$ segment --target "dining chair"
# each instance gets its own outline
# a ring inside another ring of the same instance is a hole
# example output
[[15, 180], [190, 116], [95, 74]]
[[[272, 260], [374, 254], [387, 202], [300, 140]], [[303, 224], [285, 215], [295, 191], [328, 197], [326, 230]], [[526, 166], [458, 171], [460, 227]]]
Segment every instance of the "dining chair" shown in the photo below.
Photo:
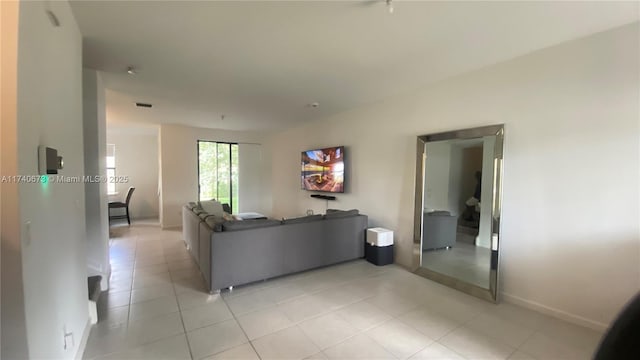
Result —
[[[129, 225], [131, 224], [130, 219], [129, 210], [129, 206], [132, 195], [136, 187], [129, 187], [127, 192], [126, 197], [124, 202], [120, 201], [115, 201], [109, 202], [108, 206], [109, 216], [109, 222], [114, 219], [124, 219], [126, 218]], [[125, 211], [125, 215], [111, 215], [111, 209], [119, 209], [124, 207]]]

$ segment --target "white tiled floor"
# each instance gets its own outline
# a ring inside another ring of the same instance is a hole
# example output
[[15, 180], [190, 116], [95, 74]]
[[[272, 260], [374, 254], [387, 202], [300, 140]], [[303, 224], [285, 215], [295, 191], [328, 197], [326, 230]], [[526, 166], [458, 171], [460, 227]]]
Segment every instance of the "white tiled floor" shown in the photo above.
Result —
[[162, 231], [156, 226], [114, 227], [111, 249], [112, 290], [102, 295], [99, 305], [102, 318], [92, 329], [84, 355], [86, 359], [399, 359], [588, 359], [600, 339], [600, 333], [541, 315], [509, 304], [493, 305], [424, 279], [396, 266], [377, 267], [361, 260], [235, 288], [233, 292], [210, 295], [206, 292], [200, 274], [182, 244], [180, 231]]

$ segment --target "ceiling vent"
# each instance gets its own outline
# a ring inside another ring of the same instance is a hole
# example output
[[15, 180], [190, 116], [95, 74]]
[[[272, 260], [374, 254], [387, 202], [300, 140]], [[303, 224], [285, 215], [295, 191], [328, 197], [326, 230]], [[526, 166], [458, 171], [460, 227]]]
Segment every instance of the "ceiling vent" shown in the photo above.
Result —
[[148, 108], [152, 108], [152, 104], [146, 103], [136, 102], [136, 106], [139, 107]]

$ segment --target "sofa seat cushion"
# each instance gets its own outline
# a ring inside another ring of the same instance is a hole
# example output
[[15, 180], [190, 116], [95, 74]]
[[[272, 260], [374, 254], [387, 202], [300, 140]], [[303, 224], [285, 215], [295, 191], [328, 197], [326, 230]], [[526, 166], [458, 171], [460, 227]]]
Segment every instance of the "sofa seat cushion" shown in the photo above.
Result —
[[231, 221], [225, 221], [222, 225], [223, 231], [237, 231], [242, 230], [259, 228], [276, 226], [280, 226], [281, 222], [279, 220], [261, 219], [256, 220]]
[[323, 220], [323, 216], [320, 214], [316, 214], [318, 215], [312, 215], [295, 218], [284, 219], [282, 220], [282, 224], [292, 224], [307, 223], [315, 221]]

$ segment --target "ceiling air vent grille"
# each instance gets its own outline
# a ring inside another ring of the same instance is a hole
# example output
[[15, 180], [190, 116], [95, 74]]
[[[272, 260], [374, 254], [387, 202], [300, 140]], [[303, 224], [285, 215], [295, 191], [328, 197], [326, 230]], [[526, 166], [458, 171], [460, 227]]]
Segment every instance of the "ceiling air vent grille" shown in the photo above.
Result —
[[148, 108], [152, 108], [152, 104], [146, 103], [136, 102], [136, 106], [139, 107]]

